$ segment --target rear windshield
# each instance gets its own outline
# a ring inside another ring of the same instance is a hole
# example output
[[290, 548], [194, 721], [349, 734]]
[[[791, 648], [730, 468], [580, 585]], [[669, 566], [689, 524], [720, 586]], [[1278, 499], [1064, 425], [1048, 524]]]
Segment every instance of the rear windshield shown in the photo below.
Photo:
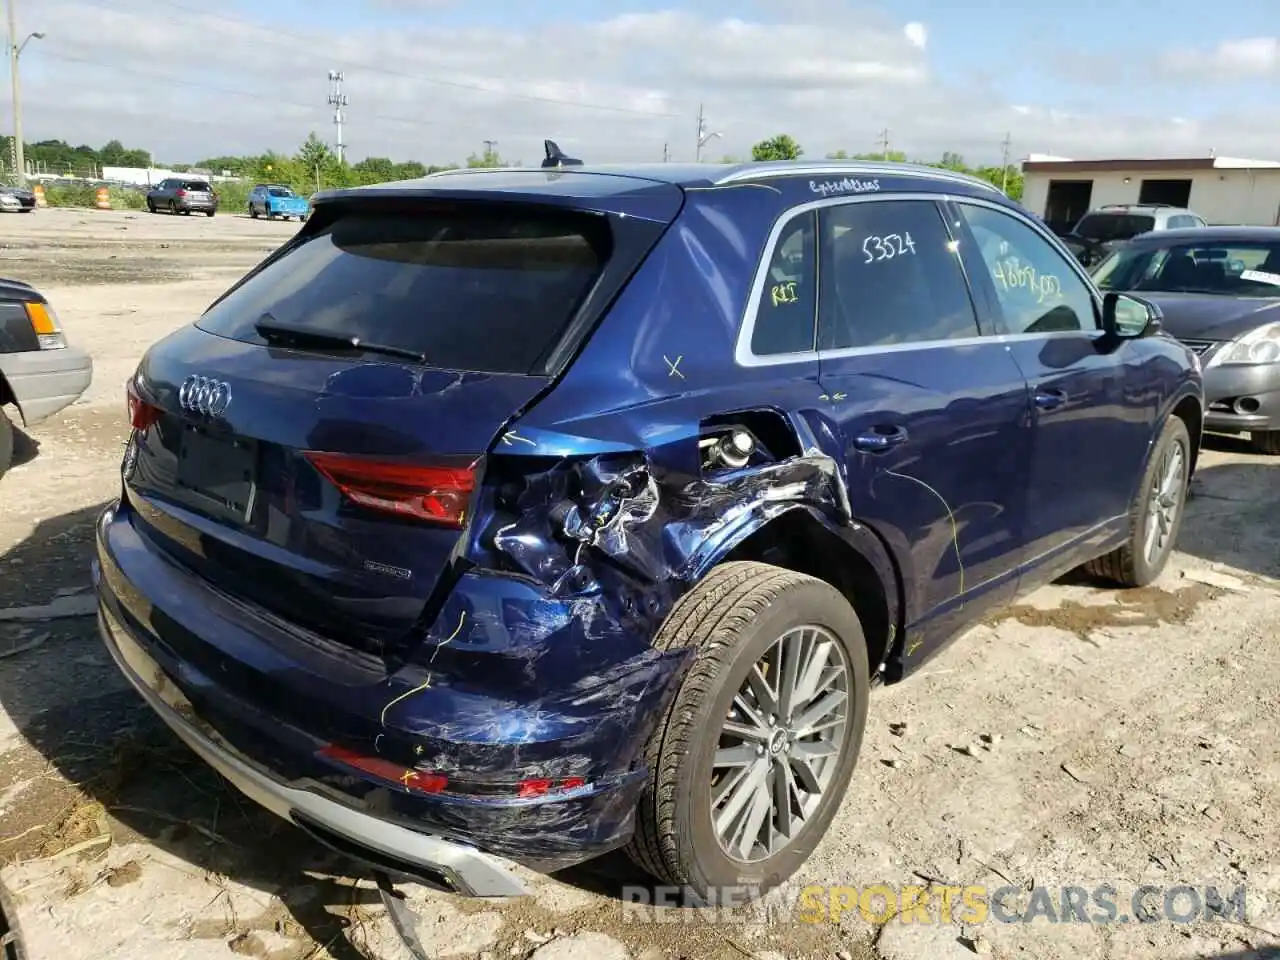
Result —
[[196, 191], [209, 192], [209, 184], [203, 181], [189, 181], [183, 184], [184, 189], [191, 191]]
[[291, 197], [295, 195], [291, 189], [283, 187], [272, 187], [267, 191], [270, 196], [277, 197]]
[[496, 373], [533, 373], [556, 344], [609, 257], [609, 231], [603, 217], [548, 211], [464, 207], [395, 213], [353, 213], [339, 218], [257, 273], [208, 310], [196, 325], [207, 332], [248, 342], [263, 343], [253, 326], [266, 315], [283, 325], [421, 353], [432, 367]]
[[1120, 214], [1098, 213], [1089, 214], [1082, 218], [1073, 232], [1081, 237], [1098, 242], [1106, 242], [1116, 240], [1126, 240], [1153, 229], [1155, 224], [1154, 217], [1131, 214]]

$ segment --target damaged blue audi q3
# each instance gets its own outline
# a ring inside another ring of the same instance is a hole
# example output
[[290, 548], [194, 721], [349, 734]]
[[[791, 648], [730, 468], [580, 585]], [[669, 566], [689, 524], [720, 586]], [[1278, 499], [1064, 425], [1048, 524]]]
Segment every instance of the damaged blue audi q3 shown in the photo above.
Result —
[[1164, 569], [1178, 534], [1200, 443], [1204, 403], [1197, 357], [1162, 331], [1159, 308], [1129, 295], [1101, 294], [1059, 239], [988, 183], [952, 172], [900, 164], [794, 162], [731, 165], [553, 166], [549, 169], [463, 171], [317, 195], [308, 223], [194, 320], [149, 348], [126, 388], [131, 422], [119, 498], [99, 518], [94, 567], [102, 637], [120, 669], [178, 736], [248, 796], [384, 878], [422, 882], [478, 897], [527, 891], [525, 867], [548, 873], [623, 848], [648, 873], [710, 902], [723, 886], [766, 890], [794, 874], [828, 829], [852, 779], [874, 687], [906, 678], [961, 630], [1024, 592], [1080, 566], [1120, 587], [1148, 584]]

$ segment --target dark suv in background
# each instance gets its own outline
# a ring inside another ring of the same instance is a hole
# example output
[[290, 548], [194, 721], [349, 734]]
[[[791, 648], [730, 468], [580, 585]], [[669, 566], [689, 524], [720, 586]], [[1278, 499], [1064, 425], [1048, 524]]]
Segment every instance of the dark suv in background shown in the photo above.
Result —
[[1136, 236], [1150, 232], [1173, 229], [1204, 227], [1207, 221], [1188, 209], [1162, 204], [1118, 204], [1104, 206], [1086, 213], [1062, 239], [1084, 266], [1092, 266], [1100, 262], [1112, 249]]
[[196, 179], [168, 178], [155, 186], [147, 194], [147, 207], [151, 214], [163, 209], [171, 213], [189, 215], [193, 212], [201, 212], [212, 218], [216, 213], [218, 204], [218, 197], [208, 181]]

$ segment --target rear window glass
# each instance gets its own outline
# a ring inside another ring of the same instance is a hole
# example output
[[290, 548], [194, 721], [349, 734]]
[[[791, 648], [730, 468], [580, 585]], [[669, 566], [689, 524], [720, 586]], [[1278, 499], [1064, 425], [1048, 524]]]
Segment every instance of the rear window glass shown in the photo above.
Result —
[[532, 212], [490, 208], [425, 210], [421, 212], [354, 213], [341, 217], [256, 274], [207, 311], [196, 325], [207, 332], [248, 342], [263, 342], [253, 327], [264, 316], [281, 325], [407, 350], [424, 355], [429, 366], [495, 373], [534, 373], [556, 344], [609, 257], [610, 239], [607, 223], [600, 217], [546, 210]]
[[209, 184], [203, 181], [189, 181], [183, 184], [184, 188], [191, 191], [196, 191], [209, 192]]
[[280, 187], [273, 187], [268, 189], [269, 195], [276, 197], [290, 197], [294, 195], [291, 189]]
[[1087, 214], [1077, 225], [1074, 231], [1078, 236], [1099, 242], [1106, 242], [1116, 240], [1126, 240], [1153, 229], [1155, 224], [1154, 217], [1131, 214], [1099, 214]]

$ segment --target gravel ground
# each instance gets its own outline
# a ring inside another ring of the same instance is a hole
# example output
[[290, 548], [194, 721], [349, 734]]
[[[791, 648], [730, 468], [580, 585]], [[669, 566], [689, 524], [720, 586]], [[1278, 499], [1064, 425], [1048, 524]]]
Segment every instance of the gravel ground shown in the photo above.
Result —
[[[1052, 585], [958, 640], [909, 683], [876, 693], [861, 763], [833, 828], [798, 879], [815, 884], [1021, 887], [1030, 897], [1065, 886], [1113, 885], [1122, 909], [1139, 884], [1247, 890], [1246, 916], [1184, 923], [923, 923], [906, 916], [875, 924], [849, 911], [839, 923], [762, 922], [752, 913], [719, 923], [676, 909], [625, 912], [620, 887], [637, 879], [616, 859], [538, 883], [534, 897], [512, 902], [476, 902], [410, 890], [434, 956], [612, 960], [834, 958], [936, 960], [980, 954], [1012, 958], [1242, 958], [1280, 955], [1280, 765], [1275, 736], [1280, 713], [1279, 463], [1247, 454], [1236, 440], [1209, 443], [1175, 560], [1159, 584], [1119, 594], [1074, 581]], [[170, 960], [243, 956], [277, 960], [405, 958], [370, 882], [353, 867], [251, 805], [199, 763], [140, 704], [102, 652], [86, 607], [92, 519], [116, 492], [124, 423], [123, 384], [146, 345], [191, 318], [298, 226], [223, 215], [213, 219], [47, 210], [0, 219], [0, 273], [37, 282], [52, 300], [71, 339], [95, 356], [96, 382], [80, 402], [29, 433], [20, 463], [0, 484], [0, 872], [34, 960]], [[37, 621], [6, 619], [4, 608], [51, 602], [59, 616]]]

